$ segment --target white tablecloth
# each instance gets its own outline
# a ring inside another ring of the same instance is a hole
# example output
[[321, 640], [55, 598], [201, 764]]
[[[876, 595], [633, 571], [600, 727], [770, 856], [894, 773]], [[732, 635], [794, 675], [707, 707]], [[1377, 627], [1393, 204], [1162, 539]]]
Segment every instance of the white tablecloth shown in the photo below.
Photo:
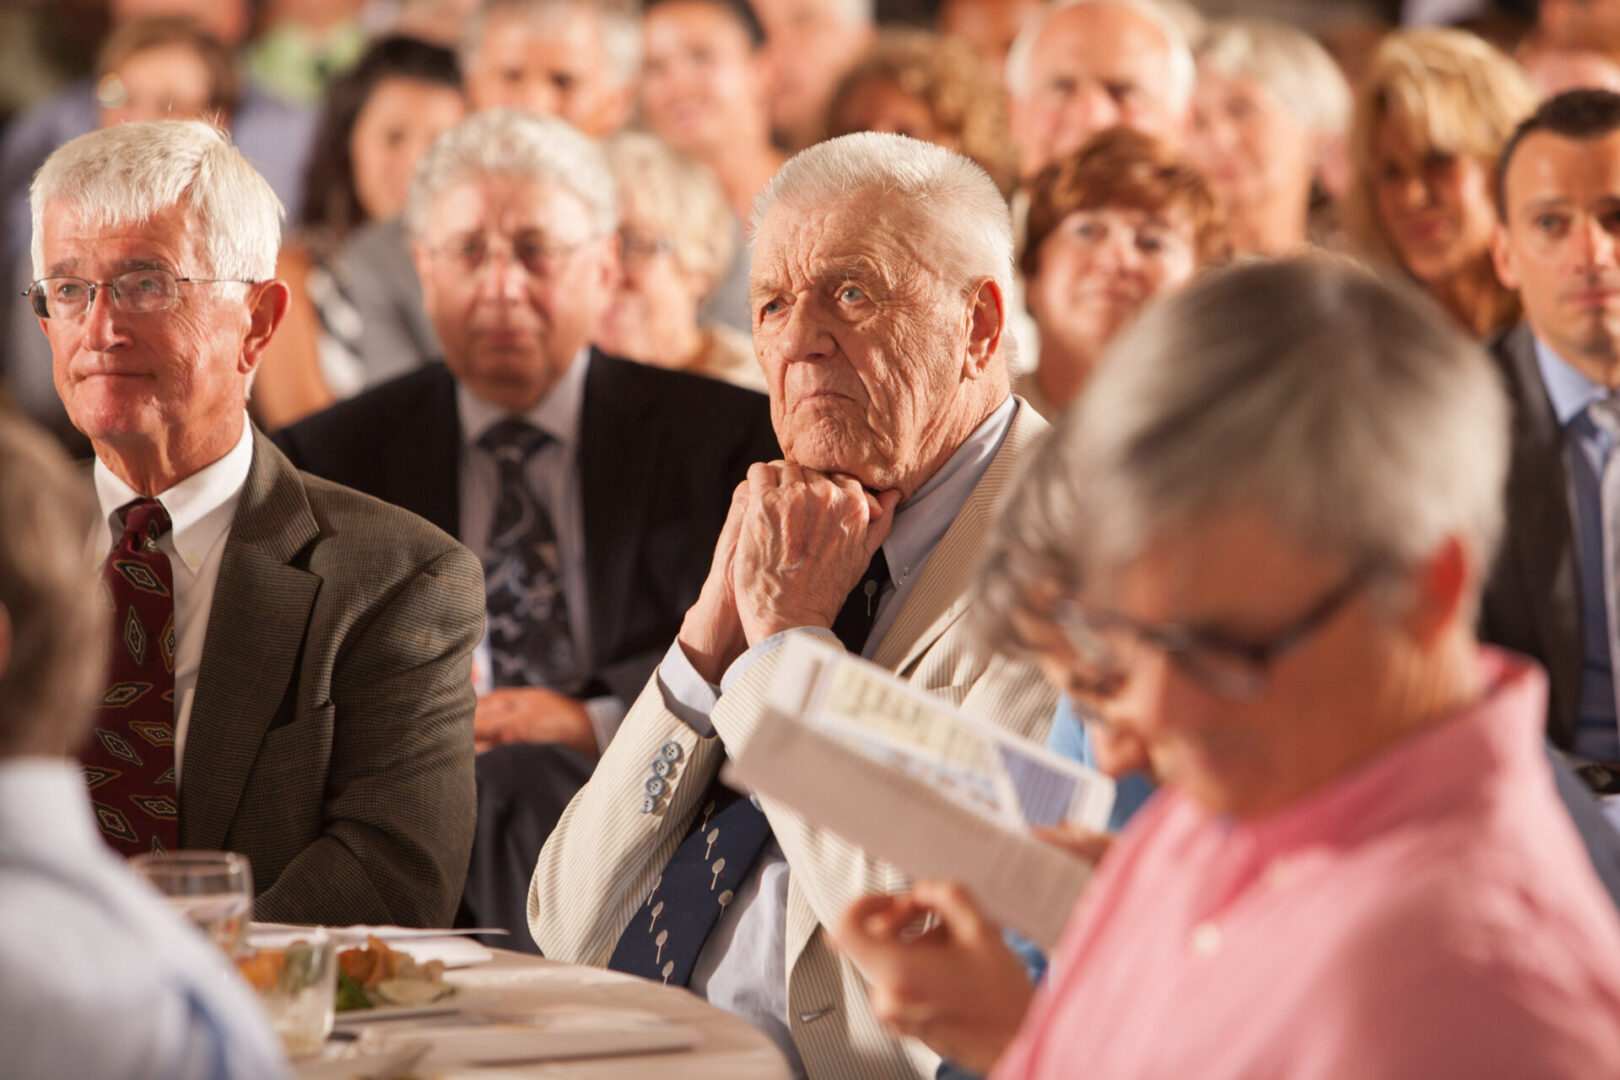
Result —
[[[618, 1057], [489, 1066], [418, 1067], [415, 1076], [488, 1080], [525, 1077], [645, 1080], [788, 1080], [787, 1066], [772, 1042], [749, 1023], [713, 1007], [685, 989], [667, 987], [615, 972], [556, 963], [524, 954], [495, 949], [491, 963], [446, 972], [446, 981], [459, 987], [455, 999], [464, 1014], [486, 1010], [509, 1016], [572, 1016], [621, 1012], [648, 1014], [695, 1031], [700, 1039], [692, 1050]], [[389, 1033], [405, 1033], [434, 1024], [438, 1018], [393, 1021], [386, 1026]]]

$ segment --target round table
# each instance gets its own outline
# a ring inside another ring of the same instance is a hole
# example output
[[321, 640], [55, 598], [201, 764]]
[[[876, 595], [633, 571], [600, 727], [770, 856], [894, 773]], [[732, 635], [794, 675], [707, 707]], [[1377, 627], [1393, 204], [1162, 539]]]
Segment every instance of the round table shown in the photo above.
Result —
[[[525, 1077], [657, 1080], [788, 1080], [788, 1067], [773, 1042], [751, 1024], [708, 1003], [686, 989], [665, 986], [622, 973], [548, 961], [535, 956], [496, 949], [491, 962], [447, 971], [444, 979], [459, 988], [455, 1000], [464, 1016], [486, 1011], [510, 1017], [582, 1016], [589, 1013], [654, 1014], [660, 1019], [692, 1030], [699, 1038], [693, 1049], [620, 1056], [496, 1065], [462, 1065], [426, 1062], [414, 1072], [419, 1077], [492, 1079]], [[408, 1034], [426, 1030], [444, 1018], [429, 1017], [388, 1022], [389, 1033]]]

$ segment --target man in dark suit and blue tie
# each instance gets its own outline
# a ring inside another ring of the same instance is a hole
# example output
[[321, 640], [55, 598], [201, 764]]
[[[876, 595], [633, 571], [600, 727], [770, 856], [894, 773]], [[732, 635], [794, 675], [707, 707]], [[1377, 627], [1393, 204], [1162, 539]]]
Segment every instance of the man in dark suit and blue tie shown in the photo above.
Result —
[[585, 779], [699, 592], [734, 490], [751, 463], [777, 456], [766, 397], [719, 382], [630, 363], [589, 347], [589, 338], [618, 278], [617, 201], [611, 176], [595, 145], [560, 119], [497, 109], [475, 115], [439, 140], [421, 163], [406, 211], [415, 264], [445, 360], [367, 391], [281, 433], [282, 446], [299, 466], [410, 509], [464, 540], [485, 561], [488, 628], [476, 722], [480, 821], [463, 911], [466, 922], [514, 929], [508, 945], [532, 947], [524, 911], [527, 884], [541, 845], [563, 807]]

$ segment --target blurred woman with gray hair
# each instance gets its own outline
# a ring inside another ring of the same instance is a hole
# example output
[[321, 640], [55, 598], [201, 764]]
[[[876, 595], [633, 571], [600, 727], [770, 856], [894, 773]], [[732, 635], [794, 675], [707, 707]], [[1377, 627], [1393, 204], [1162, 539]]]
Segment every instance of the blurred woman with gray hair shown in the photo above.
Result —
[[611, 305], [599, 325], [594, 339], [603, 350], [643, 363], [710, 376], [763, 392], [766, 386], [748, 335], [720, 322], [699, 323], [699, 309], [729, 268], [735, 253], [735, 227], [724, 194], [709, 170], [675, 152], [653, 135], [625, 132], [604, 143], [605, 157], [619, 187], [622, 274]]
[[1189, 151], [1222, 199], [1235, 250], [1273, 257], [1294, 253], [1307, 242], [1309, 216], [1316, 182], [1338, 160], [1351, 109], [1351, 91], [1328, 52], [1306, 33], [1282, 23], [1263, 19], [1235, 18], [1211, 22], [1197, 51], [1198, 74]]
[[[839, 944], [870, 979], [875, 1013], [995, 1080], [1071, 1077], [1078, 1062], [1093, 1076], [1289, 1077], [1610, 1077], [1620, 1056], [1620, 927], [1556, 791], [1543, 747], [1546, 675], [1529, 660], [1478, 645], [1473, 628], [1483, 576], [1500, 537], [1509, 406], [1487, 360], [1419, 296], [1335, 259], [1253, 263], [1209, 275], [1154, 308], [1118, 338], [1088, 391], [1034, 453], [991, 545], [979, 607], [997, 647], [1034, 651], [1050, 681], [1149, 760], [1164, 783], [1097, 867], [1036, 994], [971, 897], [958, 886], [924, 881], [907, 894], [869, 896], [851, 907], [838, 927]], [[920, 937], [907, 930], [931, 912], [938, 923]]]

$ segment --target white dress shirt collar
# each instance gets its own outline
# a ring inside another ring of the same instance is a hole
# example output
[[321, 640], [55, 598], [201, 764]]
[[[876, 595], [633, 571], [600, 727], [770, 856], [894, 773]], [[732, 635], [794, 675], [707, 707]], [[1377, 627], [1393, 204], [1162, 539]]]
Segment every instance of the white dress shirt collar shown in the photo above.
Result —
[[[518, 418], [545, 432], [566, 449], [570, 449], [577, 440], [583, 402], [585, 376], [590, 362], [589, 346], [581, 349], [550, 391], [537, 403]], [[494, 424], [515, 415], [478, 396], [458, 380], [457, 385], [457, 404], [464, 446], [475, 446], [482, 435]]]
[[[181, 564], [194, 572], [229, 529], [253, 461], [253, 428], [244, 415], [241, 434], [235, 445], [224, 456], [156, 496], [172, 520], [172, 544]], [[141, 496], [98, 459], [94, 467], [95, 486], [102, 517], [99, 551], [109, 550], [123, 530], [116, 511]]]

